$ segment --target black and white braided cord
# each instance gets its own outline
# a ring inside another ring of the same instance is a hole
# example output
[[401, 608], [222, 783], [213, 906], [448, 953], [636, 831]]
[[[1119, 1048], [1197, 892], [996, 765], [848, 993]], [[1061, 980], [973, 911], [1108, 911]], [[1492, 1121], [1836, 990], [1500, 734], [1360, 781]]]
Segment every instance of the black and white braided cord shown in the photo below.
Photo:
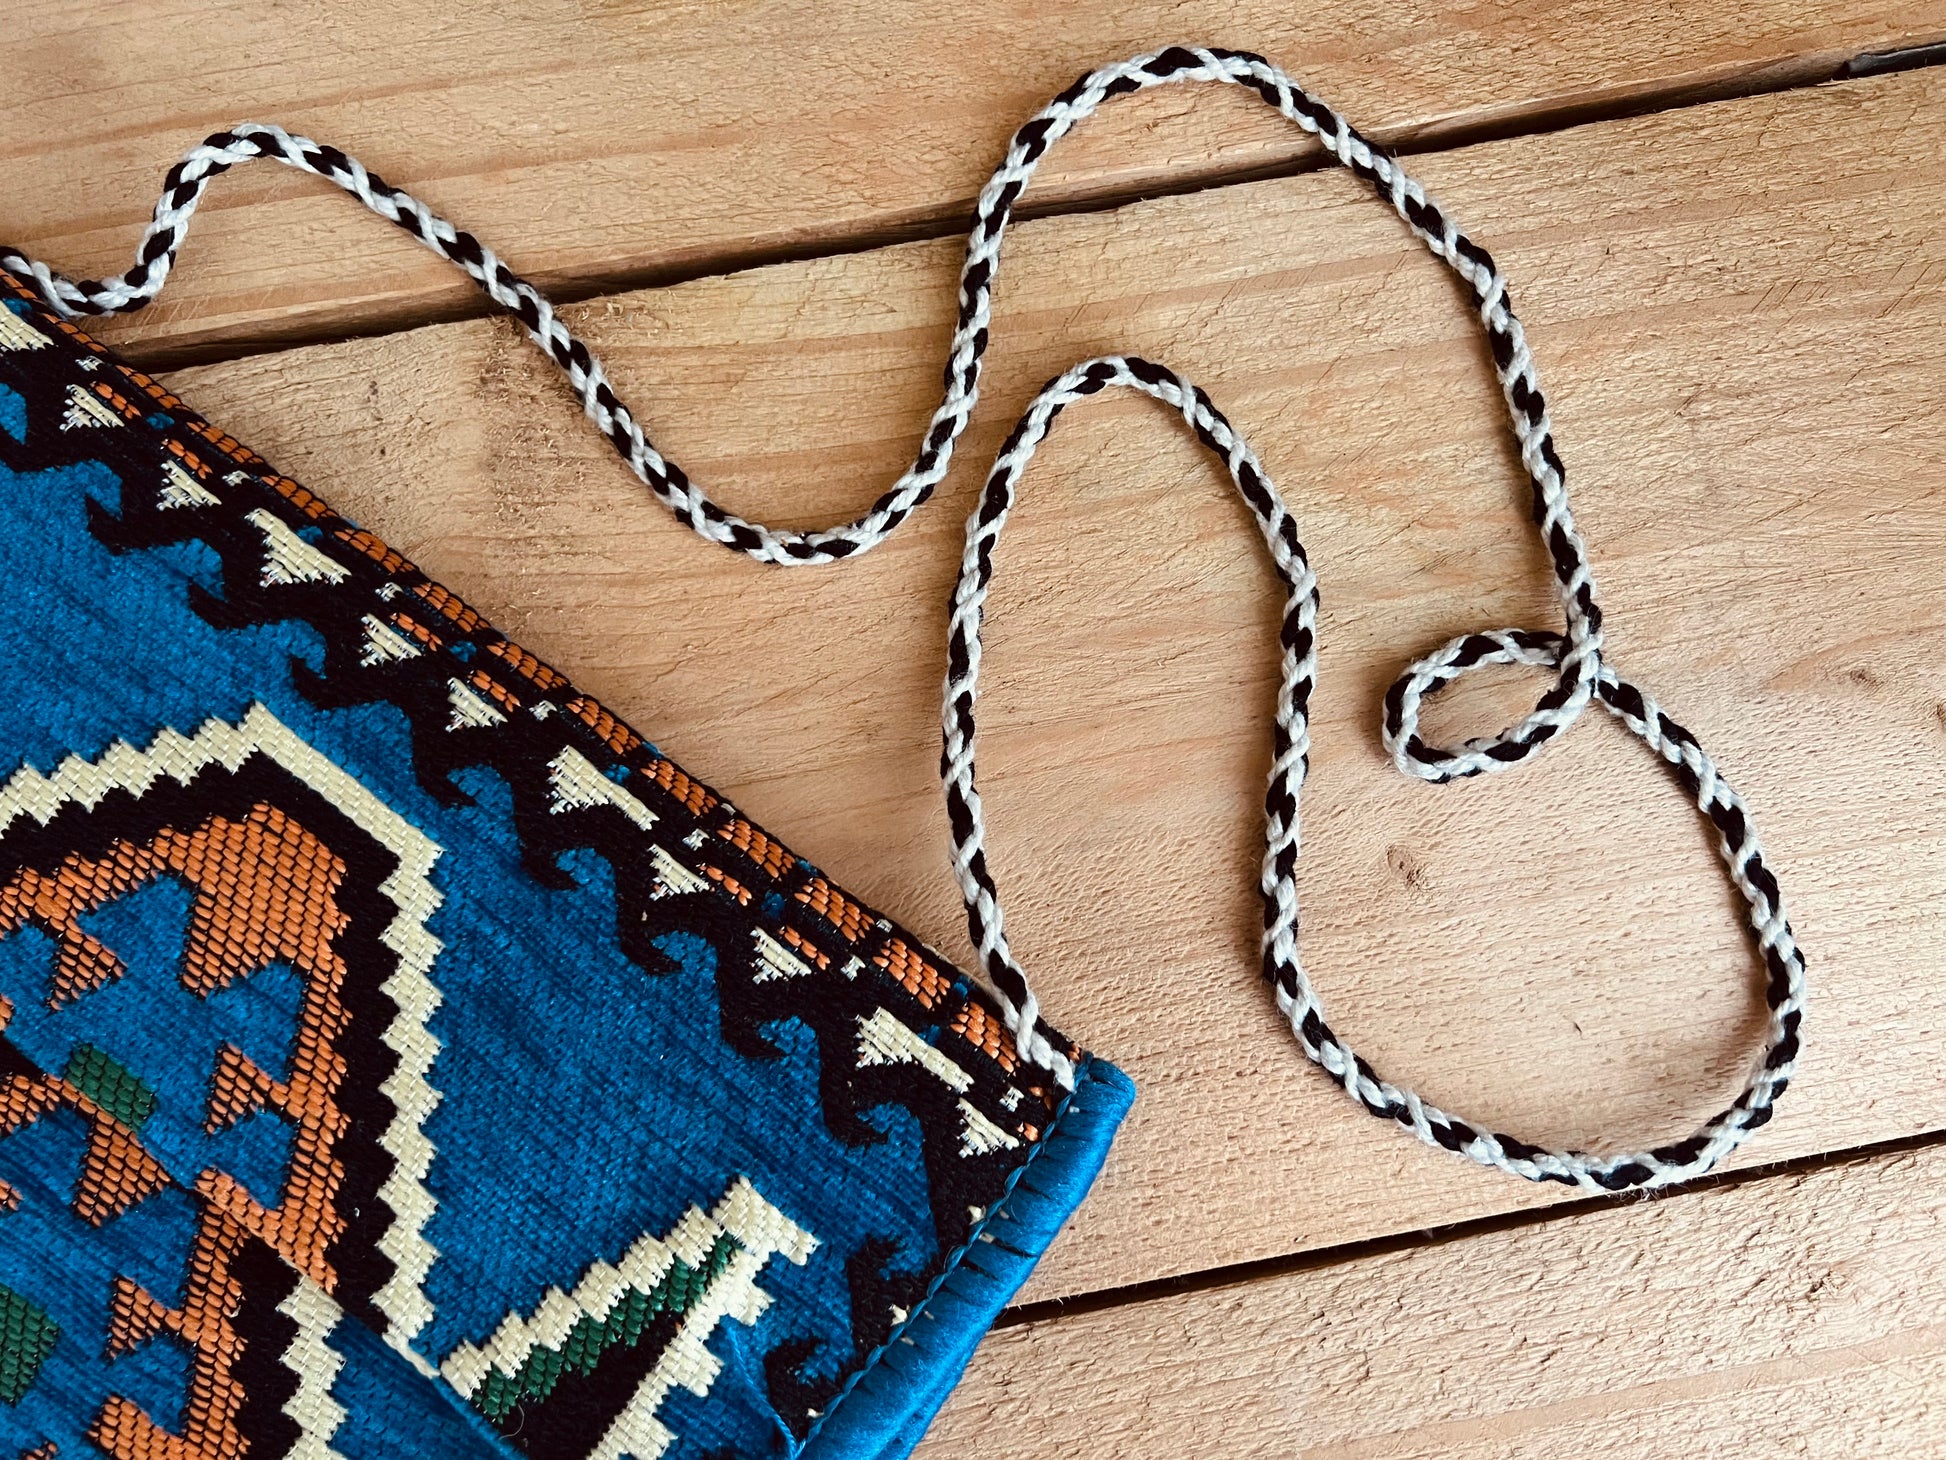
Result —
[[1426, 745], [1417, 734], [1417, 696], [1387, 703], [1386, 740], [1402, 770], [1435, 782], [1486, 772], [1517, 761], [1572, 722], [1591, 696], [1601, 644], [1601, 620], [1583, 546], [1573, 521], [1537, 375], [1503, 278], [1489, 254], [1464, 236], [1418, 183], [1340, 117], [1261, 56], [1220, 50], [1174, 47], [1094, 71], [1076, 82], [1015, 132], [1002, 163], [980, 193], [960, 279], [958, 319], [945, 370], [945, 392], [914, 461], [865, 514], [849, 524], [803, 532], [774, 529], [730, 514], [653, 447], [639, 422], [611, 388], [601, 363], [560, 321], [551, 303], [477, 240], [339, 150], [266, 124], [244, 123], [208, 138], [170, 170], [133, 266], [117, 280], [73, 281], [15, 250], [0, 247], [0, 266], [32, 280], [54, 309], [73, 316], [118, 313], [138, 309], [161, 292], [209, 181], [243, 161], [266, 157], [331, 181], [471, 276], [492, 301], [521, 321], [536, 344], [564, 371], [591, 419], [658, 499], [699, 534], [766, 562], [788, 565], [826, 563], [877, 546], [929, 497], [948, 469], [954, 448], [975, 407], [1002, 239], [1014, 206], [1049, 147], [1107, 100], [1159, 85], [1199, 79], [1246, 86], [1322, 143], [1327, 155], [1370, 184], [1427, 247], [1465, 282], [1486, 331], [1532, 491], [1534, 515], [1550, 553], [1566, 614], [1566, 649], [1556, 682], [1527, 717], [1500, 735], [1446, 750]]
[[[1370, 1113], [1393, 1120], [1422, 1140], [1520, 1177], [1602, 1191], [1668, 1185], [1705, 1172], [1769, 1118], [1794, 1069], [1805, 990], [1804, 965], [1783, 912], [1781, 895], [1744, 805], [1694, 739], [1639, 689], [1601, 662], [1594, 672], [1593, 696], [1669, 765], [1682, 788], [1717, 831], [1719, 853], [1749, 909], [1750, 934], [1767, 972], [1768, 1038], [1755, 1070], [1734, 1102], [1687, 1138], [1652, 1150], [1611, 1156], [1549, 1150], [1468, 1122], [1383, 1079], [1332, 1030], [1299, 958], [1295, 869], [1300, 844], [1299, 799], [1309, 760], [1309, 712], [1317, 671], [1318, 586], [1290, 514], [1255, 454], [1203, 391], [1164, 367], [1134, 357], [1105, 357], [1075, 366], [1043, 388], [1006, 442], [968, 524], [965, 551], [950, 616], [942, 769], [954, 840], [954, 862], [984, 968], [1005, 999], [1024, 1054], [1070, 1084], [1073, 1066], [1038, 1018], [1038, 1005], [1007, 943], [998, 893], [986, 862], [984, 821], [975, 779], [975, 720], [983, 618], [995, 552], [1028, 462], [1064, 407], [1113, 385], [1138, 390], [1180, 411], [1200, 441], [1219, 457], [1257, 520], [1286, 594], [1262, 873], [1264, 973], [1303, 1050]], [[1571, 649], [1561, 634], [1497, 628], [1460, 637], [1410, 667], [1388, 698], [1388, 721], [1400, 699], [1413, 704], [1483, 664], [1520, 664], [1558, 671]]]
[[[878, 545], [933, 494], [976, 405], [1001, 243], [1014, 206], [1048, 148], [1109, 99], [1168, 83], [1209, 80], [1247, 87], [1320, 142], [1327, 156], [1367, 182], [1465, 285], [1487, 336], [1565, 617], [1558, 636], [1509, 631], [1461, 637], [1412, 666], [1386, 696], [1381, 736], [1403, 773], [1436, 783], [1508, 768], [1525, 760], [1599, 698], [1695, 784], [1699, 805], [1718, 825], [1734, 877], [1750, 903], [1760, 948], [1771, 968], [1772, 1031], [1763, 1069], [1736, 1104], [1688, 1141], [1638, 1156], [1598, 1160], [1483, 1133], [1382, 1081], [1330, 1033], [1295, 956], [1297, 793], [1306, 766], [1308, 700], [1315, 663], [1315, 589], [1291, 520], [1254, 457], [1200, 392], [1161, 368], [1134, 359], [1089, 361], [1048, 386], [1000, 455], [970, 527], [965, 572], [954, 605], [943, 766], [959, 873], [974, 940], [1024, 1055], [1071, 1085], [1071, 1060], [1054, 1046], [1004, 936], [973, 783], [973, 689], [979, 654], [979, 606], [992, 570], [990, 554], [1020, 470], [1062, 405], [1111, 383], [1133, 386], [1174, 404], [1226, 463], [1260, 521], [1291, 595], [1267, 822], [1265, 968], [1304, 1048], [1370, 1110], [1397, 1120], [1424, 1139], [1525, 1177], [1611, 1189], [1676, 1181], [1705, 1169], [1762, 1122], [1790, 1076], [1803, 989], [1802, 966], [1747, 818], [1693, 741], [1603, 666], [1600, 610], [1531, 355], [1499, 269], [1397, 163], [1260, 55], [1216, 49], [1174, 47], [1095, 70], [1021, 126], [978, 199], [958, 293], [958, 317], [944, 372], [944, 392], [912, 465], [855, 521], [811, 532], [774, 529], [728, 512], [654, 447], [590, 350], [563, 325], [550, 301], [480, 242], [339, 150], [268, 124], [243, 123], [208, 138], [171, 169], [132, 267], [118, 279], [73, 281], [15, 250], [0, 247], [0, 267], [33, 281], [52, 308], [69, 317], [136, 310], [161, 292], [209, 181], [241, 162], [266, 157], [331, 181], [472, 277], [566, 375], [591, 420], [656, 497], [700, 535], [767, 563], [828, 564]], [[1443, 748], [1426, 744], [1417, 730], [1424, 696], [1481, 662], [1518, 662], [1551, 668], [1555, 680], [1528, 715], [1498, 734]]]

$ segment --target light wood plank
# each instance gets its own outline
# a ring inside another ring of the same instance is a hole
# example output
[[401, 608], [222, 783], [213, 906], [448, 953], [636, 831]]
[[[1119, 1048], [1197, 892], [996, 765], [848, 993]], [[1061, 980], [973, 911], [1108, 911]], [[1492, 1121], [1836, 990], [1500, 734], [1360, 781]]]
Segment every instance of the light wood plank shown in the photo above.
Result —
[[[1016, 124], [1087, 68], [1188, 39], [1269, 53], [1386, 140], [1420, 139], [1483, 126], [1515, 127], [1569, 112], [1826, 75], [1851, 54], [1946, 36], [1946, 0], [1673, 0], [1574, 7], [1423, 0], [1379, 6], [1344, 0], [1294, 7], [1279, 0], [1147, 0], [1050, 12], [1022, 2], [954, 8], [915, 0], [840, 5], [552, 0], [485, 11], [422, 0], [336, 0], [328, 6], [267, 6], [252, 0], [175, 0], [149, 5], [33, 0], [10, 6], [0, 83], [0, 237], [89, 275], [126, 268], [165, 167], [208, 133], [240, 119], [276, 121], [342, 147], [479, 233], [549, 288], [663, 281], [711, 267], [956, 226]], [[108, 330], [141, 357], [394, 326], [478, 309], [470, 284], [322, 184], [263, 166], [224, 179], [194, 233], [190, 263], [157, 306]], [[1284, 167], [1309, 153], [1294, 130], [1249, 97], [1178, 87], [1119, 107], [1058, 150], [1028, 202], [1044, 207], [1179, 183], [1212, 169]]]
[[1905, 1457], [1946, 1453], [1946, 1150], [1856, 1162], [1354, 1261], [1333, 1267], [1016, 1327], [989, 1336], [918, 1454], [921, 1460], [976, 1454], [991, 1460], [1049, 1455], [1292, 1457], [1326, 1460], [1578, 1460], [1595, 1455], [1676, 1460]]
[[[1001, 274], [989, 395], [943, 496], [886, 546], [841, 568], [782, 573], [701, 543], [652, 504], [505, 322], [473, 322], [183, 372], [188, 397], [435, 571], [812, 858], [957, 956], [964, 946], [935, 777], [944, 602], [977, 473], [1037, 384], [1081, 356], [1130, 348], [1189, 370], [1252, 437], [1294, 503], [1323, 582], [1322, 681], [1302, 883], [1309, 962], [1339, 1026], [1379, 1067], [1465, 1114], [1550, 1142], [1674, 1137], [1732, 1092], [1759, 1031], [1758, 995], [1730, 896], [1697, 821], [1632, 740], [1593, 718], [1531, 769], [1439, 789], [1397, 777], [1375, 742], [1378, 696], [1406, 658], [1465, 628], [1554, 620], [1484, 353], [1445, 277], [1354, 182], [1333, 173], [1025, 225]], [[1936, 998], [1946, 931], [1946, 421], [1937, 359], [1946, 335], [1946, 173], [1922, 167], [1946, 124], [1946, 70], [1661, 114], [1426, 158], [1423, 173], [1508, 266], [1536, 344], [1610, 617], [1612, 655], [1697, 731], [1756, 809], [1812, 965], [1813, 995], [1802, 1076], [1752, 1154], [1766, 1160], [1946, 1127], [1946, 1045]], [[1298, 1053], [1256, 978], [1254, 882], [1278, 598], [1247, 517], [1177, 421], [1140, 399], [1073, 410], [1030, 475], [992, 600], [982, 779], [1015, 941], [1057, 1022], [1132, 1071], [1143, 1095], [1099, 1188], [1029, 1289], [1044, 1298], [1405, 1230], [1559, 1198], [1419, 1147], [1355, 1110]], [[577, 316], [667, 451], [744, 512], [807, 524], [861, 509], [903, 463], [933, 405], [958, 251], [942, 242], [769, 269], [589, 304]], [[1443, 716], [1448, 727], [1497, 725], [1535, 683], [1507, 676], [1494, 710], [1475, 695]]]

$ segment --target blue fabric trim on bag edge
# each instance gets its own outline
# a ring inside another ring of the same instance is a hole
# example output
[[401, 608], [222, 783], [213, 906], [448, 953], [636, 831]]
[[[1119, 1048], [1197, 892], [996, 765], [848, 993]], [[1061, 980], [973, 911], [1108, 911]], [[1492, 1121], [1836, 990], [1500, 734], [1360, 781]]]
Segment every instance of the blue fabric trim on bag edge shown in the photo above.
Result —
[[[900, 1460], [911, 1452], [960, 1376], [980, 1340], [1092, 1186], [1120, 1123], [1135, 1099], [1135, 1086], [1123, 1072], [1105, 1061], [1089, 1057], [1045, 1137], [1013, 1176], [1004, 1195], [951, 1258], [920, 1304], [855, 1373], [795, 1453], [803, 1460]], [[1006, 1222], [1004, 1235], [993, 1229]]]

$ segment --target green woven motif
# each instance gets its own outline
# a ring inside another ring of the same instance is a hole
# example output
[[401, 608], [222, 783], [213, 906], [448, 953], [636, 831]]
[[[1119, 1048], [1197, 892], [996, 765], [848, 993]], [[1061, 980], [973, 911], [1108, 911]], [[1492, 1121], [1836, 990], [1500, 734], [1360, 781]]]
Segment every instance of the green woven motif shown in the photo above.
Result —
[[588, 1315], [575, 1323], [559, 1348], [535, 1348], [511, 1378], [497, 1368], [490, 1370], [473, 1396], [473, 1404], [490, 1421], [499, 1423], [521, 1402], [545, 1400], [565, 1373], [592, 1374], [604, 1354], [615, 1347], [635, 1347], [651, 1324], [663, 1317], [679, 1317], [695, 1307], [740, 1247], [727, 1234], [717, 1240], [700, 1268], [675, 1259], [665, 1277], [647, 1294], [631, 1286], [603, 1320]]
[[158, 1099], [154, 1091], [125, 1067], [98, 1048], [85, 1043], [74, 1046], [64, 1071], [64, 1079], [113, 1117], [132, 1129], [138, 1129], [155, 1112]]
[[15, 1406], [24, 1397], [56, 1342], [59, 1334], [58, 1327], [44, 1311], [11, 1289], [0, 1285], [0, 1402]]

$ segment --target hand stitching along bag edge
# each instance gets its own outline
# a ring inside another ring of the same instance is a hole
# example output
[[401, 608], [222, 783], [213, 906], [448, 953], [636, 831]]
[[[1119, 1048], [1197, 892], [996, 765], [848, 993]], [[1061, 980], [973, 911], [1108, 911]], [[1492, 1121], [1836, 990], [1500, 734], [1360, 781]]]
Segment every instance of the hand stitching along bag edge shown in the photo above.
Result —
[[[1180, 410], [1196, 436], [1220, 458], [1257, 519], [1287, 592], [1273, 764], [1266, 800], [1264, 971], [1302, 1049], [1362, 1106], [1427, 1142], [1521, 1177], [1604, 1192], [1672, 1184], [1706, 1171], [1768, 1119], [1794, 1072], [1805, 992], [1804, 966], [1747, 811], [1691, 735], [1602, 659], [1602, 617], [1531, 356], [1498, 267], [1399, 166], [1261, 56], [1212, 48], [1173, 47], [1089, 73], [1021, 127], [979, 199], [961, 278], [958, 324], [947, 362], [945, 394], [912, 467], [857, 521], [816, 532], [777, 531], [727, 512], [656, 451], [587, 348], [561, 325], [551, 304], [482, 245], [337, 150], [265, 125], [243, 124], [211, 138], [172, 169], [134, 267], [118, 280], [76, 283], [13, 251], [0, 251], [0, 264], [32, 280], [41, 298], [65, 315], [137, 309], [161, 289], [207, 181], [240, 161], [265, 156], [331, 180], [469, 274], [566, 373], [590, 417], [654, 494], [703, 537], [779, 566], [833, 562], [879, 544], [932, 494], [976, 402], [1001, 240], [1013, 207], [1047, 148], [1107, 100], [1157, 85], [1202, 79], [1246, 86], [1322, 143], [1328, 156], [1366, 182], [1467, 288], [1490, 344], [1565, 616], [1563, 633], [1507, 628], [1465, 634], [1410, 665], [1385, 697], [1382, 737], [1403, 773], [1437, 783], [1521, 765], [1597, 700], [1645, 742], [1716, 831], [1719, 852], [1749, 911], [1749, 931], [1766, 974], [1767, 1037], [1750, 1079], [1735, 1101], [1682, 1141], [1611, 1157], [1546, 1149], [1450, 1115], [1385, 1080], [1332, 1033], [1297, 955], [1298, 794], [1308, 765], [1308, 706], [1316, 668], [1316, 586], [1291, 517], [1253, 452], [1202, 391], [1166, 367], [1120, 355], [1081, 363], [1048, 384], [1007, 439], [973, 514], [951, 616], [942, 771], [971, 937], [1020, 1054], [1067, 1090], [1086, 1080], [1073, 1048], [1050, 1031], [1003, 931], [997, 888], [987, 867], [973, 756], [980, 627], [995, 547], [1026, 463], [1062, 408], [1112, 385], [1140, 390]], [[1450, 748], [1430, 746], [1417, 732], [1423, 698], [1485, 664], [1519, 664], [1555, 670], [1555, 682], [1525, 718], [1500, 733]]]

